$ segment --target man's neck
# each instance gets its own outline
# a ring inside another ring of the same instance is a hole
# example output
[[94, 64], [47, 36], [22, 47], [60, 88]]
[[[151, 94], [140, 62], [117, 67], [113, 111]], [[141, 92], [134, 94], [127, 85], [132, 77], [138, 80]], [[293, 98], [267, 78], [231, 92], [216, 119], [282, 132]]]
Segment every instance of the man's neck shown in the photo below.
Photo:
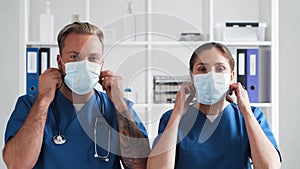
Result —
[[87, 102], [93, 94], [94, 92], [94, 90], [93, 90], [90, 92], [84, 95], [79, 95], [73, 92], [63, 83], [60, 89], [59, 89], [62, 94], [70, 101], [74, 104], [83, 104]]

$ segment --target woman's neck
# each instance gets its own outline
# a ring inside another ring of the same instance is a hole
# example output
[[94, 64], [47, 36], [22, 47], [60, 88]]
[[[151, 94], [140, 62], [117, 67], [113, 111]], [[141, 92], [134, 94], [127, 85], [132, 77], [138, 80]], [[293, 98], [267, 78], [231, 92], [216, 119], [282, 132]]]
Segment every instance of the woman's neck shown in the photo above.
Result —
[[200, 110], [203, 114], [208, 115], [216, 115], [223, 111], [225, 107], [230, 103], [224, 99], [220, 101], [215, 104], [211, 105], [206, 105], [199, 103], [197, 103], [193, 106], [196, 108]]
[[88, 93], [83, 95], [79, 95], [73, 92], [63, 83], [60, 89], [59, 89], [62, 94], [70, 101], [74, 104], [83, 104], [87, 102], [93, 94], [94, 92], [94, 90], [92, 90], [92, 91]]

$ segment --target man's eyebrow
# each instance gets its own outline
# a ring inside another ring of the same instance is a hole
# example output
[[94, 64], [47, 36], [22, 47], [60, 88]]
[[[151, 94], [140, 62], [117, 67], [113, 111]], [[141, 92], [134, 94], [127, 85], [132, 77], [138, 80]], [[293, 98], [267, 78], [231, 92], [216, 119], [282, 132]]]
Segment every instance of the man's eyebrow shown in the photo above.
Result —
[[74, 50], [70, 51], [69, 50], [68, 54], [79, 54], [79, 52], [73, 51]]
[[204, 63], [200, 62], [202, 63], [198, 63], [195, 65], [209, 65], [206, 63]]

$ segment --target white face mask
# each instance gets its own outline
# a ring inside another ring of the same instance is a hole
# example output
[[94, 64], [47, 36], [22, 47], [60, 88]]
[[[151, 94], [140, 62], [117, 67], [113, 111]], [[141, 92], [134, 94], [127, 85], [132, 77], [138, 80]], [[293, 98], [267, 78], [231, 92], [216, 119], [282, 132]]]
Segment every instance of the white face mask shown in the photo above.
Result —
[[196, 98], [198, 102], [207, 105], [212, 105], [216, 103], [222, 99], [227, 95], [229, 91], [229, 87], [231, 79], [231, 74], [220, 73], [216, 73], [212, 71], [211, 72], [204, 74], [197, 74], [193, 75], [194, 80], [194, 84], [196, 91]]
[[81, 60], [83, 61], [73, 62], [69, 62], [65, 64], [66, 76], [64, 77], [64, 81], [67, 86], [75, 93], [79, 95], [83, 95], [93, 90], [93, 89], [97, 84], [99, 80], [100, 71], [101, 69], [101, 65], [97, 63], [91, 62], [87, 60]]

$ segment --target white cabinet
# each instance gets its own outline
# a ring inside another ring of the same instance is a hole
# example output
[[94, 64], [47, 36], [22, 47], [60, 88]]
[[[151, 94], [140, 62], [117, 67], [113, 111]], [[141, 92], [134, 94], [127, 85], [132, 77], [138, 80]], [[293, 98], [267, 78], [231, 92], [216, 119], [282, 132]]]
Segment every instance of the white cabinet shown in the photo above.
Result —
[[[279, 123], [279, 114], [278, 59], [278, 0], [188, 0], [184, 1], [178, 0], [132, 0], [131, 6], [128, 5], [129, 1], [106, 0], [51, 0], [51, 11], [54, 15], [54, 34], [57, 35], [59, 30], [67, 23], [71, 23], [73, 15], [79, 15], [80, 21], [89, 21], [103, 28], [105, 35], [105, 61], [104, 68], [112, 70], [124, 78], [124, 87], [129, 87], [136, 93], [136, 108], [148, 128], [150, 139], [155, 137], [160, 116], [168, 109], [172, 108], [173, 104], [153, 104], [153, 75], [189, 75], [188, 61], [194, 49], [208, 41], [216, 41], [217, 39], [214, 28], [216, 24], [231, 21], [265, 22], [267, 25], [265, 41], [220, 41], [231, 49], [234, 55], [237, 48], [259, 48], [260, 86], [260, 102], [252, 105], [260, 107], [264, 110], [271, 125], [276, 138], [278, 141]], [[39, 0], [20, 0], [20, 47], [20, 59], [21, 63], [20, 80], [20, 94], [25, 93], [26, 76], [25, 71], [25, 50], [27, 46], [44, 46], [57, 47], [56, 42], [39, 42], [39, 16], [45, 9], [44, 1]], [[179, 41], [181, 32], [201, 32], [201, 41]]]

